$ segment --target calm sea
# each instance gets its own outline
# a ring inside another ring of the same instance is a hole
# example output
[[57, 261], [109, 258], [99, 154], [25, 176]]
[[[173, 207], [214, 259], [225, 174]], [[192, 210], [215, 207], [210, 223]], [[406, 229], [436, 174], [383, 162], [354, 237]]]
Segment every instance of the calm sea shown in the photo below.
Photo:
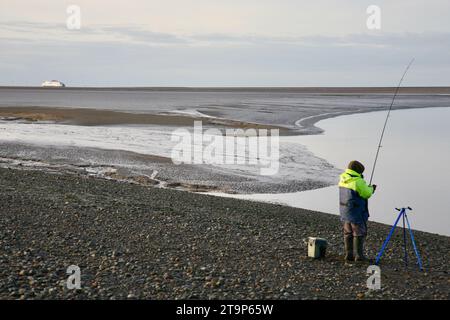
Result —
[[[374, 183], [378, 185], [377, 191], [370, 201], [371, 220], [392, 224], [398, 213], [394, 208], [410, 206], [414, 209], [409, 215], [413, 228], [446, 235], [450, 235], [450, 201], [449, 192], [450, 168], [450, 108], [423, 109], [392, 111], [374, 177]], [[369, 179], [381, 129], [387, 112], [373, 112], [373, 113], [349, 115], [321, 121], [316, 125], [325, 130], [324, 134], [308, 136], [286, 137], [285, 139], [294, 140], [304, 145], [317, 156], [325, 159], [338, 168], [344, 169], [350, 160], [358, 159], [366, 165], [366, 174]], [[297, 207], [338, 214], [338, 190], [336, 186], [316, 190], [294, 193], [262, 195], [264, 194], [241, 196], [250, 199], [282, 203]]]

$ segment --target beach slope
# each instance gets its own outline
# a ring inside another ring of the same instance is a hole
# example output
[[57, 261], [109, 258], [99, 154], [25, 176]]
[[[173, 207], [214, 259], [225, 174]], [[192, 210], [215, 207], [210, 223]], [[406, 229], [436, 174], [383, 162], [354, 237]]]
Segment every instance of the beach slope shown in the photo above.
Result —
[[[181, 191], [148, 187], [83, 176], [5, 169], [0, 169], [0, 299], [115, 299], [132, 298], [155, 299], [422, 299], [450, 299], [450, 279], [448, 274], [450, 262], [450, 238], [417, 231], [415, 236], [427, 270], [423, 273], [417, 271], [412, 260], [409, 272], [403, 269], [400, 231], [394, 236], [382, 264], [382, 291], [367, 292], [367, 265], [346, 266], [341, 262], [342, 238], [338, 216], [276, 205], [209, 196]], [[325, 237], [329, 243], [327, 257], [321, 261], [307, 258], [304, 240], [309, 236]], [[369, 223], [368, 254], [373, 257], [389, 231], [389, 226], [376, 223]], [[66, 289], [67, 269], [72, 264], [81, 268], [81, 290]]]

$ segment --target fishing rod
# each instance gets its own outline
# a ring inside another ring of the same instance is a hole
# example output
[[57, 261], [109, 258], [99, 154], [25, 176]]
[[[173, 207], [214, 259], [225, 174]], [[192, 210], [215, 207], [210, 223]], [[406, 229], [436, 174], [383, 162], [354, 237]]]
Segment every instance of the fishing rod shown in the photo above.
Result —
[[397, 86], [387, 114], [381, 134], [376, 154], [372, 169], [372, 173], [371, 173], [369, 185], [372, 185], [372, 182], [377, 162], [379, 154], [380, 148], [382, 147], [382, 143], [384, 135], [388, 121], [392, 108], [404, 78], [408, 71], [410, 67], [413, 63], [415, 59], [413, 58], [409, 63], [406, 68]]

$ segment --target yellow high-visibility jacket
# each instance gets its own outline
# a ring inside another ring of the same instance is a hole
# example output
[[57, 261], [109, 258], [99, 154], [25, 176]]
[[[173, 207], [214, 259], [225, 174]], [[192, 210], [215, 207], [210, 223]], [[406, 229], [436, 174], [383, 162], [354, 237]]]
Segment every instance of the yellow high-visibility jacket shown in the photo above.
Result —
[[345, 172], [340, 175], [339, 188], [341, 221], [359, 224], [364, 223], [368, 220], [369, 214], [367, 201], [372, 195], [374, 191], [373, 187], [367, 184], [362, 175], [351, 169], [346, 169]]

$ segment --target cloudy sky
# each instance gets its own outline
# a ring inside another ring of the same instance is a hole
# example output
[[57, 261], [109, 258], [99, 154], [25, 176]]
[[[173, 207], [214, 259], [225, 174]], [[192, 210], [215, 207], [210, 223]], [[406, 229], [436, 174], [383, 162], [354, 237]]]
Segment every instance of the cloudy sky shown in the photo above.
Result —
[[[450, 1], [446, 0], [306, 0], [131, 0], [125, 1], [103, 0], [0, 0], [0, 85], [39, 85], [45, 79], [58, 79], [70, 86], [390, 86], [395, 85], [409, 60], [415, 56], [416, 61], [404, 85], [450, 86]], [[366, 11], [369, 5], [377, 5], [381, 10], [381, 29], [369, 30], [366, 24], [369, 15]], [[81, 29], [67, 29], [68, 5], [77, 5], [81, 10]]]

